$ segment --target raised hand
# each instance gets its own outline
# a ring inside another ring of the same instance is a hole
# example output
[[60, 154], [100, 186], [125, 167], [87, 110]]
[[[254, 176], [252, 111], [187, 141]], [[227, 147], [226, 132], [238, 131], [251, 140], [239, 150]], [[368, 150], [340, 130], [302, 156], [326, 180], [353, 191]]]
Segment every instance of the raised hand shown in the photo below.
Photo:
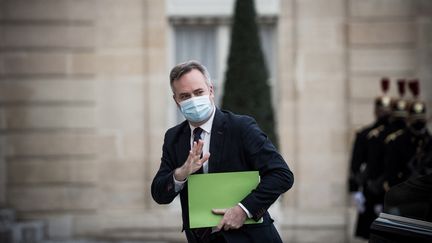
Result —
[[199, 142], [193, 142], [193, 144], [192, 148], [189, 152], [188, 158], [187, 159], [183, 165], [175, 170], [174, 175], [175, 179], [179, 181], [183, 181], [190, 175], [197, 171], [202, 167], [203, 163], [209, 159], [210, 155], [211, 154], [207, 153], [201, 158], [202, 151], [204, 143], [203, 139], [198, 141]]

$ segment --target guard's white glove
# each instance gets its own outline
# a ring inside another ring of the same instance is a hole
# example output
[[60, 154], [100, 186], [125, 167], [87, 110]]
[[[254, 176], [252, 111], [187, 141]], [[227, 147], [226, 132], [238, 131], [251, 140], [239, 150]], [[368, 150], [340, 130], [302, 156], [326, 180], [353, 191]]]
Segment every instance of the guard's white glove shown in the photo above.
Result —
[[380, 216], [378, 215], [382, 212], [383, 208], [383, 205], [381, 204], [375, 204], [374, 207], [374, 211], [377, 216]]
[[365, 210], [365, 198], [362, 192], [358, 191], [352, 194], [352, 200], [358, 212], [363, 213]]

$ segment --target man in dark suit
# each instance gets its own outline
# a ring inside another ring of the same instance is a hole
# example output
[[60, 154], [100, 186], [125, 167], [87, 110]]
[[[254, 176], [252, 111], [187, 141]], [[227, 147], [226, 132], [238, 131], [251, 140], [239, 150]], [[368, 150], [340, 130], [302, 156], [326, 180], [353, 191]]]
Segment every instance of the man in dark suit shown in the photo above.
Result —
[[[231, 242], [235, 243], [248, 242], [282, 242], [279, 235], [267, 210], [276, 201], [278, 197], [293, 185], [293, 175], [287, 164], [271, 142], [258, 126], [253, 118], [236, 114], [216, 108], [214, 101], [214, 92], [210, 77], [205, 67], [194, 60], [179, 64], [172, 69], [170, 75], [170, 82], [175, 102], [185, 117], [185, 121], [167, 131], [165, 135], [161, 164], [151, 186], [152, 195], [155, 201], [160, 204], [169, 204], [179, 193], [182, 209], [183, 229], [189, 242]], [[190, 229], [189, 224], [188, 209], [187, 179], [190, 174], [200, 173], [235, 172], [238, 171], [259, 171], [260, 179], [258, 186], [236, 205], [222, 211], [213, 211], [217, 214], [225, 214], [217, 227], [212, 228]], [[262, 224], [244, 225], [246, 218], [251, 218], [256, 221], [263, 219]]]

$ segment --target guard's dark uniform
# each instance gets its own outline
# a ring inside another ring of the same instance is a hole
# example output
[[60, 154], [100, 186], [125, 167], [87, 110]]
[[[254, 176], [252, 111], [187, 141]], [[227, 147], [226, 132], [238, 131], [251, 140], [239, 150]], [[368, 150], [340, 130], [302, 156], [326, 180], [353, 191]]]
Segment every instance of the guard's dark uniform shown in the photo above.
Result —
[[[377, 117], [377, 121], [359, 131], [356, 136], [352, 151], [351, 163], [349, 177], [349, 192], [361, 192], [365, 199], [364, 206], [364, 211], [359, 211], [357, 219], [357, 223], [355, 233], [356, 236], [369, 239], [369, 229], [372, 222], [377, 217], [374, 211], [374, 205], [379, 201], [382, 205], [383, 195], [374, 195], [377, 193], [372, 193], [369, 184], [376, 179], [381, 177], [384, 166], [381, 159], [377, 158], [381, 155], [380, 147], [384, 138], [384, 134], [389, 130], [389, 119], [391, 99], [386, 95], [375, 98], [375, 113]], [[381, 79], [381, 87], [384, 94], [388, 91], [389, 80], [386, 78]]]
[[432, 148], [431, 134], [426, 130], [422, 133], [416, 131], [409, 127], [408, 128], [399, 130], [389, 135], [386, 139], [386, 155], [385, 159], [386, 171], [386, 184], [389, 188], [406, 180], [411, 177], [426, 174], [427, 164], [431, 158], [427, 158], [431, 156], [430, 152]]
[[426, 104], [418, 99], [419, 89], [417, 79], [409, 83], [415, 99], [411, 104], [409, 109], [410, 113], [409, 121], [409, 125], [406, 129], [397, 131], [387, 137], [387, 150], [385, 162], [386, 168], [386, 183], [387, 189], [390, 188], [385, 197], [384, 211], [387, 213], [432, 222], [432, 137], [426, 126]]
[[355, 192], [361, 190], [364, 184], [365, 178], [365, 170], [367, 161], [368, 153], [368, 141], [370, 138], [370, 132], [375, 129], [378, 131], [384, 130], [387, 123], [387, 119], [381, 119], [368, 126], [363, 128], [357, 132], [354, 142], [352, 150], [351, 164], [350, 168], [349, 181], [349, 192]]
[[386, 136], [394, 130], [396, 126], [403, 126], [404, 123], [400, 123], [397, 121], [394, 123], [389, 123], [387, 118], [387, 121], [383, 121], [380, 125], [369, 131], [366, 135], [366, 164], [365, 169], [361, 176], [363, 180], [361, 185], [364, 197], [365, 197], [365, 208], [364, 212], [359, 212], [358, 217], [355, 235], [367, 239], [369, 238], [370, 225], [378, 216], [375, 211], [375, 206], [383, 204], [385, 190], [382, 186], [384, 179], [384, 165], [383, 161], [384, 155], [384, 140]]

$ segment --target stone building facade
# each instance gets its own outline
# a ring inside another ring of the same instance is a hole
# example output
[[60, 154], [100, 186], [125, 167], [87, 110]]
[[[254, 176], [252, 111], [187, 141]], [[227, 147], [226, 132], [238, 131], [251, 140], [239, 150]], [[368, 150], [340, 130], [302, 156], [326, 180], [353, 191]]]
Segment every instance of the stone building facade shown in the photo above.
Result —
[[[184, 24], [202, 26], [219, 25], [214, 74], [222, 81], [228, 43], [230, 15], [233, 1], [165, 0], [0, 0], [0, 204], [14, 208], [21, 220], [42, 219], [47, 223], [47, 238], [94, 237], [181, 240], [179, 202], [166, 206], [156, 205], [151, 198], [149, 189], [152, 178], [159, 165], [164, 131], [178, 121], [168, 82], [169, 68], [177, 61], [175, 55], [177, 26]], [[271, 210], [286, 242], [321, 242], [329, 238], [333, 242], [348, 242], [351, 217], [346, 189], [347, 171], [353, 134], [356, 129], [372, 121], [372, 100], [379, 92], [378, 80], [384, 75], [392, 78], [420, 78], [422, 87], [422, 97], [432, 106], [432, 3], [426, 0], [286, 0], [261, 1], [256, 0], [260, 22], [274, 26], [270, 46], [277, 55], [272, 55], [274, 107], [276, 111], [281, 151], [296, 175], [295, 186], [279, 200]]]

